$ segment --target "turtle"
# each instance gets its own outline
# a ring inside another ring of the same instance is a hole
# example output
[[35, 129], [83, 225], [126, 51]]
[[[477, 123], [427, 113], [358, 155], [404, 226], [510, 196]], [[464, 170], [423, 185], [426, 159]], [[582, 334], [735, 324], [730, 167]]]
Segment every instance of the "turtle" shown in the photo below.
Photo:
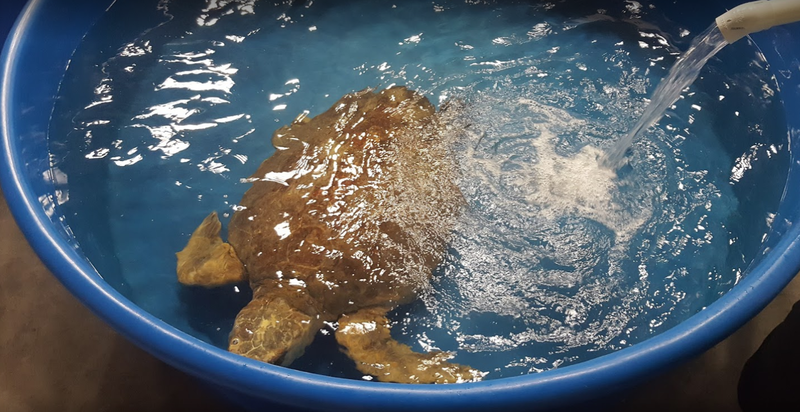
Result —
[[324, 112], [311, 118], [304, 112], [291, 123], [276, 130], [271, 138], [275, 150], [246, 182], [251, 184], [229, 221], [227, 244], [220, 237], [222, 225], [216, 212], [209, 214], [192, 234], [185, 248], [177, 253], [177, 276], [180, 284], [210, 287], [248, 280], [253, 293], [252, 300], [237, 314], [229, 339], [228, 351], [264, 362], [286, 366], [303, 354], [325, 322], [336, 326], [334, 334], [340, 349], [354, 361], [358, 370], [383, 382], [410, 383], [450, 383], [481, 380], [484, 373], [465, 365], [450, 362], [454, 354], [440, 351], [420, 353], [392, 338], [388, 313], [399, 306], [414, 301], [429, 285], [434, 268], [442, 262], [453, 226], [465, 202], [455, 181], [456, 169], [448, 148], [449, 134], [435, 108], [425, 96], [402, 85], [379, 90], [367, 89], [345, 95]]

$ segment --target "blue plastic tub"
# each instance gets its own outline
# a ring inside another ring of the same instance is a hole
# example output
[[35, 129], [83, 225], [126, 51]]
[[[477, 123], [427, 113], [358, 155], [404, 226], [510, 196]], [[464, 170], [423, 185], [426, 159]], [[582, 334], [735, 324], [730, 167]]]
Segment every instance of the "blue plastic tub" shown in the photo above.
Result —
[[[27, 238], [49, 268], [77, 298], [126, 337], [165, 362], [213, 384], [251, 408], [277, 403], [302, 408], [333, 410], [471, 410], [522, 408], [531, 410], [562, 408], [596, 399], [658, 373], [705, 350], [728, 336], [766, 306], [800, 269], [800, 168], [800, 135], [800, 25], [777, 28], [754, 36], [780, 86], [790, 134], [791, 165], [787, 185], [766, 253], [739, 284], [713, 304], [676, 327], [636, 345], [592, 360], [539, 374], [458, 385], [404, 385], [337, 379], [259, 363], [234, 355], [193, 338], [145, 312], [104, 282], [73, 241], [60, 216], [41, 202], [54, 192], [53, 183], [43, 176], [49, 168], [47, 130], [58, 87], [73, 51], [96, 19], [105, 11], [111, 1], [34, 0], [26, 6], [4, 3], [3, 19], [21, 9], [16, 25], [9, 31], [2, 57], [0, 112], [2, 139], [0, 175], [8, 204]], [[677, 6], [666, 6], [673, 19], [698, 32], [723, 10], [737, 3], [724, 3], [700, 9], [693, 3], [691, 17]]]

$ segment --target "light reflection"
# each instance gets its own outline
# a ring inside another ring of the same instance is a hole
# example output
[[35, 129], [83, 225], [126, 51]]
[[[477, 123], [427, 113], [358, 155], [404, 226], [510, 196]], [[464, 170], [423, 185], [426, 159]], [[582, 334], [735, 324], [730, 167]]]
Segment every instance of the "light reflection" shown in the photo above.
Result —
[[107, 148], [100, 148], [92, 151], [86, 154], [85, 157], [88, 159], [101, 159], [105, 157], [109, 154], [110, 150]]
[[423, 32], [418, 34], [414, 35], [404, 39], [403, 41], [399, 43], [400, 45], [407, 44], [415, 44], [419, 43], [422, 39]]
[[225, 16], [237, 14], [240, 15], [250, 15], [255, 14], [255, 6], [256, 0], [206, 0], [206, 6], [201, 10], [201, 14], [197, 18], [195, 23], [199, 26], [214, 26], [219, 20]]
[[184, 89], [194, 91], [211, 91], [215, 90], [230, 94], [232, 88], [235, 84], [233, 80], [229, 77], [223, 77], [223, 79], [216, 81], [209, 81], [205, 82], [195, 81], [180, 81], [172, 77], [169, 77], [156, 87], [156, 90], [167, 89]]
[[137, 155], [131, 158], [127, 159], [123, 159], [119, 156], [115, 156], [110, 158], [114, 163], [117, 166], [123, 167], [132, 165], [137, 163], [144, 159], [141, 154], [137, 154]]
[[229, 101], [218, 97], [212, 97], [214, 96], [210, 97], [205, 97], [201, 99], [201, 101], [208, 102], [214, 104], [223, 104], [230, 103]]
[[209, 171], [215, 174], [220, 174], [231, 170], [225, 165], [217, 161], [218, 157], [211, 157], [204, 160], [196, 166], [202, 171]]
[[547, 22], [543, 22], [535, 25], [531, 30], [527, 32], [528, 37], [532, 40], [539, 40], [553, 33], [553, 29], [551, 25]]
[[55, 212], [55, 204], [53, 200], [53, 194], [47, 194], [45, 195], [40, 195], [38, 198], [39, 203], [41, 203], [44, 213], [48, 216], [51, 220]]
[[154, 145], [149, 145], [148, 149], [152, 151], [161, 151], [165, 157], [170, 157], [176, 154], [185, 150], [189, 147], [189, 143], [185, 141], [178, 139], [165, 139]]
[[[185, 89], [193, 91], [221, 91], [229, 95], [235, 83], [232, 76], [239, 72], [237, 68], [232, 67], [232, 64], [227, 63], [216, 65], [212, 59], [204, 58], [214, 53], [214, 50], [209, 49], [201, 53], [180, 53], [175, 55], [171, 58], [165, 59], [165, 63], [171, 63], [191, 65], [200, 65], [205, 67], [201, 69], [194, 69], [177, 71], [159, 84], [155, 90], [168, 89]], [[203, 82], [195, 80], [182, 80], [186, 78], [197, 77], [201, 75], [209, 75], [208, 80]], [[198, 58], [203, 58], [200, 60], [195, 60]]]
[[52, 168], [47, 170], [43, 172], [43, 179], [56, 185], [66, 185], [68, 182], [68, 178], [66, 174], [57, 167]]
[[[251, 129], [244, 133], [244, 134], [237, 136], [230, 140], [234, 143], [238, 143], [240, 139], [241, 139], [255, 132], [255, 129], [251, 128]], [[244, 117], [249, 120], [249, 117], [247, 116]], [[246, 157], [245, 155], [245, 159], [246, 161]]]
[[235, 121], [243, 118], [246, 116], [243, 114], [236, 114], [238, 115], [233, 115], [225, 117], [215, 119], [214, 122], [218, 124], [223, 123], [227, 123]]
[[181, 106], [186, 104], [194, 100], [199, 100], [201, 95], [197, 95], [189, 99], [183, 99], [156, 105], [150, 107], [148, 112], [135, 116], [134, 119], [146, 119], [155, 116], [161, 116], [168, 120], [179, 123], [188, 118], [192, 115], [197, 113], [200, 109], [189, 109]]
[[764, 147], [764, 144], [758, 143], [751, 146], [747, 153], [745, 153], [740, 156], [734, 161], [734, 165], [731, 171], [730, 181], [734, 182], [739, 182], [744, 176], [747, 171], [753, 169], [753, 164], [757, 159], [758, 151]]
[[279, 240], [282, 240], [289, 236], [291, 233], [289, 226], [289, 222], [288, 221], [284, 221], [275, 226], [274, 229], [275, 231], [278, 235]]
[[134, 43], [130, 43], [124, 46], [122, 50], [119, 55], [123, 57], [135, 57], [144, 55], [152, 52], [152, 47], [150, 41], [146, 41], [140, 46]]
[[[134, 165], [142, 161], [147, 155], [137, 152], [140, 147], [152, 152], [160, 152], [163, 160], [190, 149], [193, 136], [223, 125], [234, 125], [240, 122], [251, 123], [250, 116], [244, 113], [216, 112], [208, 111], [212, 107], [231, 103], [224, 96], [231, 94], [235, 82], [233, 78], [239, 71], [230, 63], [217, 63], [212, 57], [216, 52], [212, 47], [196, 51], [175, 50], [156, 61], [169, 71], [154, 89], [155, 96], [159, 96], [161, 91], [172, 90], [182, 90], [190, 92], [188, 96], [176, 99], [173, 92], [170, 100], [157, 103], [145, 108], [131, 119], [131, 123], [125, 126], [130, 130], [145, 129], [154, 143], [144, 141], [139, 144], [134, 140], [126, 139], [126, 155], [111, 155], [116, 151], [122, 150], [122, 139], [115, 141], [108, 147], [95, 148], [83, 156], [88, 159], [102, 159], [108, 157], [113, 164], [122, 167]], [[132, 42], [123, 47], [115, 58], [125, 58], [133, 62], [154, 51], [149, 40]], [[95, 89], [95, 100], [84, 109], [88, 110], [97, 106], [114, 102], [111, 78], [104, 78]], [[218, 159], [231, 152], [224, 153], [201, 161], [196, 165], [199, 170], [215, 173], [223, 173], [231, 170]], [[86, 144], [91, 144], [93, 135], [92, 128], [109, 124], [108, 120], [93, 120], [84, 123]], [[227, 8], [234, 11], [237, 2], [221, 2], [217, 4], [209, 4], [209, 9]], [[254, 128], [250, 127], [246, 130], [237, 132], [231, 139], [234, 143], [254, 132]], [[233, 157], [241, 163], [247, 162], [247, 156], [241, 155]], [[244, 38], [235, 36], [227, 40], [236, 42]], [[183, 164], [192, 162], [185, 156], [179, 162]], [[222, 42], [210, 42], [212, 46], [218, 47]], [[137, 64], [133, 63], [126, 66], [135, 70]]]
[[[295, 78], [289, 80], [284, 83], [284, 85], [291, 86], [289, 90], [283, 93], [270, 93], [268, 97], [269, 101], [274, 101], [282, 97], [289, 96], [295, 93], [300, 90], [300, 83], [299, 79]], [[282, 110], [286, 108], [286, 104], [279, 104], [272, 109], [275, 110]]]
[[304, 288], [306, 287], [306, 283], [302, 280], [294, 278], [288, 281], [288, 285], [291, 286], [297, 287]]
[[506, 37], [499, 37], [492, 40], [492, 44], [498, 45], [509, 46], [512, 44], [512, 40], [510, 38]]

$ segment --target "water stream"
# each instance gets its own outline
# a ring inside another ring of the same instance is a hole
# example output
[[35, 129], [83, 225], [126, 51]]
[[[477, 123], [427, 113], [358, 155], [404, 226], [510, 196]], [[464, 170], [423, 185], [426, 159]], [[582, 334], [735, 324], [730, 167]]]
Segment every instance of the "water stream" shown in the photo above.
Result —
[[728, 44], [716, 24], [714, 22], [710, 27], [696, 37], [687, 51], [680, 56], [670, 70], [666, 78], [660, 82], [652, 96], [651, 100], [637, 124], [607, 152], [602, 161], [605, 166], [615, 168], [620, 166], [627, 151], [639, 133], [655, 124], [664, 114], [665, 110], [679, 99], [681, 92], [693, 83], [708, 60]]

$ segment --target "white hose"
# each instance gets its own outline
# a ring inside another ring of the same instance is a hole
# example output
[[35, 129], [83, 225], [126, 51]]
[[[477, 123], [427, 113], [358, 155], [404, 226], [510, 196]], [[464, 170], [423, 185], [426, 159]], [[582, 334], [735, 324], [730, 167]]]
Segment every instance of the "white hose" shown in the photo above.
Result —
[[716, 20], [717, 25], [728, 43], [732, 43], [752, 33], [768, 29], [774, 26], [800, 21], [800, 0], [762, 0], [742, 4], [719, 16]]

